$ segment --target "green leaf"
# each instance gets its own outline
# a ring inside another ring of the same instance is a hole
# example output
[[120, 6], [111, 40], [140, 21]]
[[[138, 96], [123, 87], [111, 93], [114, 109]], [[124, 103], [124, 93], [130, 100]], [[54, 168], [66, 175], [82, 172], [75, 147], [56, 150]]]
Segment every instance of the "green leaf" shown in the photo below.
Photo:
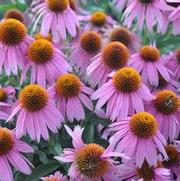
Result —
[[89, 114], [91, 115], [87, 118], [89, 123], [90, 122], [93, 124], [97, 125], [98, 124], [102, 124], [103, 126], [107, 126], [111, 123], [110, 122], [109, 120], [98, 117], [96, 114]]
[[46, 153], [45, 153], [42, 151], [38, 151], [39, 159], [42, 163], [47, 163], [48, 159]]
[[94, 141], [94, 133], [95, 129], [94, 124], [90, 123], [92, 122], [87, 122], [85, 125], [85, 127], [83, 133], [83, 140], [87, 143], [93, 143]]
[[49, 163], [42, 165], [34, 170], [31, 175], [27, 177], [28, 178], [24, 180], [26, 181], [38, 181], [40, 177], [42, 177], [48, 175], [56, 170], [60, 167], [60, 164], [56, 161], [50, 161]]
[[3, 15], [7, 10], [12, 9], [19, 9], [21, 11], [25, 11], [27, 9], [27, 5], [22, 3], [16, 3], [14, 4], [6, 4], [0, 5], [0, 14]]

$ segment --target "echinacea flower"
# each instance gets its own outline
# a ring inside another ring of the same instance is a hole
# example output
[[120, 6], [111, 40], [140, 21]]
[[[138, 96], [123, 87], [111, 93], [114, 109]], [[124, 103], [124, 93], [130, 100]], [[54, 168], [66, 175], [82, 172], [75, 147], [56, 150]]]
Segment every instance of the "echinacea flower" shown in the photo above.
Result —
[[90, 59], [94, 57], [100, 51], [101, 47], [101, 39], [100, 35], [95, 32], [91, 31], [87, 31], [81, 35], [80, 40], [79, 42], [74, 44], [74, 49], [71, 54], [70, 59], [72, 67], [73, 66], [77, 66], [77, 67], [79, 70], [81, 75], [86, 73], [86, 70], [88, 66], [91, 62], [91, 60]]
[[31, 37], [27, 35], [27, 30], [24, 24], [23, 25], [20, 21], [13, 19], [8, 19], [1, 22], [0, 23], [0, 68], [0, 72], [2, 71], [2, 67], [4, 67], [6, 74], [6, 75], [10, 75], [11, 71], [14, 75], [17, 75], [18, 73], [18, 67], [22, 70], [24, 66], [25, 62], [24, 60], [25, 58], [25, 53], [28, 46], [32, 40], [32, 38]]
[[140, 38], [133, 32], [124, 27], [118, 26], [114, 26], [114, 28], [110, 30], [109, 30], [108, 34], [108, 38], [110, 42], [114, 42], [115, 41], [123, 43], [129, 50], [132, 54], [133, 53], [137, 52], [140, 48]]
[[17, 9], [10, 9], [6, 11], [4, 15], [2, 20], [11, 19], [15, 19], [26, 25], [26, 27], [29, 27], [31, 25], [32, 21], [31, 17], [29, 15], [29, 11], [27, 11], [23, 12]]
[[54, 85], [48, 89], [49, 94], [50, 94], [57, 103], [57, 108], [60, 109], [60, 110], [64, 117], [66, 117], [69, 121], [73, 121], [74, 119], [79, 120], [84, 120], [85, 118], [85, 113], [83, 107], [84, 104], [89, 110], [93, 111], [93, 105], [89, 97], [90, 96], [92, 95], [93, 91], [92, 89], [85, 86], [76, 75], [67, 73], [59, 77]]
[[11, 108], [14, 100], [15, 100], [15, 90], [14, 88], [10, 86], [2, 87], [0, 85], [0, 118], [1, 120], [5, 120], [8, 119], [9, 116], [11, 112]]
[[[177, 140], [174, 144], [170, 144], [166, 146], [165, 145], [165, 149], [169, 158], [168, 160], [165, 160], [162, 162], [164, 166], [165, 167], [171, 170], [172, 174], [172, 177], [174, 173], [177, 176], [177, 178], [180, 172], [180, 142], [178, 141]], [[179, 181], [178, 179], [176, 180]]]
[[65, 175], [64, 177], [62, 173], [61, 175], [61, 173], [57, 171], [57, 173], [56, 171], [54, 175], [51, 175], [47, 177], [42, 177], [41, 180], [46, 181], [68, 181], [67, 177]]
[[180, 100], [179, 96], [177, 96], [175, 92], [168, 90], [164, 90], [159, 92], [158, 92], [155, 97], [147, 106], [147, 110], [153, 114], [156, 118], [158, 122], [159, 129], [166, 139], [170, 139], [170, 141], [172, 141], [176, 138], [178, 137], [180, 129]]
[[21, 22], [22, 23], [24, 23], [24, 18], [25, 20], [24, 15], [21, 11], [20, 11], [16, 9], [11, 9], [7, 11], [6, 12], [4, 15], [4, 19], [15, 19]]
[[133, 161], [129, 161], [129, 162], [123, 164], [119, 166], [120, 172], [120, 174], [121, 178], [130, 181], [130, 180], [137, 181], [171, 181], [170, 176], [170, 170], [163, 168], [163, 166], [161, 162], [158, 162], [157, 166], [148, 166], [150, 165], [146, 162], [148, 161], [144, 161], [143, 165], [141, 167], [137, 167], [135, 163]]
[[147, 83], [155, 87], [158, 87], [160, 74], [168, 83], [170, 80], [170, 76], [171, 72], [165, 65], [165, 59], [164, 57], [160, 55], [160, 51], [154, 46], [150, 45], [151, 46], [144, 46], [141, 48], [139, 53], [136, 53], [132, 55], [129, 61], [129, 66], [130, 66], [136, 69], [142, 76], [144, 83]]
[[22, 73], [22, 78], [21, 83], [26, 77], [26, 73], [30, 68], [31, 74], [31, 78], [30, 82], [33, 83], [37, 83], [44, 87], [46, 86], [46, 82], [53, 83], [58, 77], [58, 76], [63, 74], [69, 71], [71, 71], [71, 67], [65, 59], [66, 59], [65, 55], [59, 50], [55, 47], [53, 45], [51, 42], [45, 39], [39, 39], [34, 41], [29, 45], [29, 46], [27, 50], [27, 61], [25, 68]]
[[174, 35], [176, 35], [180, 34], [179, 26], [180, 22], [180, 3], [176, 2], [177, 6], [174, 10], [169, 17], [169, 20], [172, 22], [173, 26], [173, 31]]
[[119, 42], [111, 42], [106, 45], [101, 52], [91, 59], [92, 63], [87, 67], [87, 72], [88, 80], [92, 87], [96, 87], [98, 84], [98, 88], [99, 87], [105, 83], [107, 81], [108, 77], [108, 76], [112, 71], [117, 70], [121, 68], [126, 66], [129, 58], [129, 51], [127, 47], [123, 44]]
[[3, 181], [12, 181], [14, 180], [11, 166], [16, 168], [19, 171], [27, 175], [29, 175], [31, 174], [31, 170], [29, 166], [32, 166], [30, 162], [21, 154], [24, 153], [33, 153], [33, 148], [31, 147], [23, 141], [20, 140], [15, 137], [15, 135], [14, 131], [8, 130], [10, 129], [0, 127], [0, 171], [0, 180]]
[[64, 119], [59, 111], [56, 107], [54, 103], [50, 98], [50, 97], [47, 92], [44, 88], [36, 84], [30, 84], [23, 88], [20, 93], [19, 98], [19, 99], [14, 107], [12, 112], [10, 116], [7, 121], [9, 121], [19, 112], [16, 123], [16, 135], [18, 139], [27, 133], [28, 133], [32, 140], [37, 140], [39, 143], [41, 136], [46, 140], [50, 139], [49, 138], [48, 128], [54, 133], [56, 133], [59, 127], [60, 128], [61, 127], [61, 123], [62, 123]]
[[78, 21], [78, 19], [76, 13], [70, 8], [68, 0], [63, 0], [59, 1], [55, 0], [42, 0], [44, 1], [40, 3], [33, 7], [33, 11], [37, 12], [36, 13], [36, 19], [34, 23], [35, 25], [34, 27], [36, 28], [36, 24], [38, 23], [41, 18], [42, 20], [41, 29], [41, 33], [45, 36], [47, 36], [50, 32], [52, 33], [54, 42], [59, 42], [62, 38], [63, 40], [67, 38], [67, 32], [73, 37], [75, 37], [77, 33]]
[[84, 31], [91, 30], [95, 31], [99, 33], [103, 33], [104, 31], [105, 30], [110, 28], [117, 23], [116, 22], [115, 20], [114, 20], [104, 12], [100, 11], [96, 11], [94, 12], [90, 15], [86, 15], [82, 16], [79, 17], [80, 21], [81, 23], [82, 21], [82, 27]]
[[124, 23], [129, 29], [132, 25], [133, 23], [137, 18], [137, 28], [142, 29], [144, 24], [145, 23], [149, 31], [152, 31], [155, 25], [158, 25], [159, 28], [162, 29], [164, 28], [165, 20], [163, 17], [163, 13], [168, 11], [172, 11], [174, 8], [166, 4], [164, 1], [160, 0], [133, 0], [135, 1], [130, 1], [124, 13], [124, 19], [125, 17]]
[[93, 100], [98, 99], [95, 110], [99, 110], [106, 105], [106, 116], [111, 119], [110, 120], [114, 121], [118, 118], [124, 118], [128, 116], [129, 114], [133, 114], [136, 110], [136, 112], [140, 112], [144, 111], [144, 101], [149, 101], [153, 99], [153, 97], [149, 90], [141, 81], [141, 77], [138, 72], [134, 69], [129, 67], [125, 67], [115, 72], [111, 80], [110, 80], [101, 87], [91, 96]]
[[128, 156], [135, 159], [136, 166], [141, 167], [146, 159], [149, 166], [157, 166], [158, 157], [159, 151], [167, 161], [168, 157], [164, 147], [167, 143], [165, 139], [158, 129], [158, 123], [154, 116], [149, 113], [145, 112], [140, 112], [131, 116], [111, 124], [108, 131], [114, 133], [111, 137], [110, 140], [115, 146], [115, 150], [121, 152], [123, 152]]
[[118, 170], [116, 163], [111, 157], [121, 157], [125, 159], [129, 159], [125, 155], [121, 153], [113, 152], [113, 148], [110, 144], [106, 149], [99, 145], [94, 143], [87, 144], [83, 143], [82, 137], [83, 129], [82, 129], [78, 126], [75, 127], [73, 131], [69, 128], [70, 127], [65, 126], [66, 130], [68, 133], [72, 138], [72, 140], [73, 148], [68, 148], [64, 149], [63, 154], [54, 158], [58, 160], [65, 163], [72, 163], [70, 168], [69, 170], [69, 174], [71, 181], [77, 181], [75, 180], [82, 181], [114, 181], [118, 180], [117, 174]]
[[170, 53], [170, 55], [168, 57], [166, 62], [167, 62], [166, 64], [169, 69], [174, 73], [174, 77], [177, 81], [178, 80], [180, 79], [180, 48], [179, 48], [174, 52]]

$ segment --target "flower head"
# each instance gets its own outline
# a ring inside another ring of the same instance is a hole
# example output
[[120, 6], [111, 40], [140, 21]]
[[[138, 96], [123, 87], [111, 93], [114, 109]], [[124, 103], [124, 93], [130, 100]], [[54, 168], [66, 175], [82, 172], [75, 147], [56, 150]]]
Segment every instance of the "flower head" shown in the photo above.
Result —
[[2, 181], [13, 181], [13, 174], [11, 168], [11, 166], [15, 167], [18, 170], [23, 173], [27, 175], [29, 175], [31, 174], [31, 170], [29, 166], [29, 165], [32, 166], [28, 160], [20, 153], [32, 153], [33, 151], [33, 147], [32, 149], [29, 145], [22, 141], [16, 138], [15, 135], [14, 131], [8, 130], [10, 129], [0, 127], [0, 146], [1, 144], [0, 151], [0, 163], [1, 161], [0, 168], [1, 172], [0, 173], [0, 177]]
[[116, 24], [116, 21], [114, 20], [104, 12], [100, 11], [96, 11], [94, 12], [90, 15], [82, 16], [81, 15], [80, 20], [82, 23], [83, 29], [84, 31], [91, 30], [101, 33], [103, 33], [105, 29], [109, 29], [112, 26]]
[[128, 6], [125, 11], [124, 14], [124, 24], [128, 26], [128, 28], [132, 26], [132, 24], [136, 18], [137, 16], [137, 27], [140, 29], [142, 29], [144, 24], [144, 21], [148, 29], [148, 30], [152, 31], [155, 26], [158, 25], [159, 29], [161, 29], [163, 30], [166, 19], [164, 17], [163, 19], [164, 13], [166, 13], [168, 11], [172, 11], [174, 8], [168, 5], [163, 1], [159, 0], [137, 0], [133, 1], [129, 1]]
[[27, 132], [30, 136], [32, 140], [37, 140], [39, 143], [41, 135], [45, 140], [49, 140], [48, 128], [53, 132], [57, 132], [57, 129], [60, 128], [62, 121], [64, 120], [61, 114], [57, 109], [52, 101], [51, 101], [47, 92], [44, 88], [36, 84], [30, 84], [22, 89], [19, 96], [19, 99], [10, 116], [8, 119], [8, 121], [10, 120], [19, 112], [16, 125], [16, 136], [19, 138], [26, 134]]
[[25, 37], [27, 33], [27, 29], [26, 28], [22, 23], [17, 20], [13, 19], [8, 19], [6, 20], [1, 22], [0, 27], [0, 41], [4, 44], [11, 46], [20, 44]]
[[79, 68], [80, 72], [80, 74], [85, 74], [88, 66], [91, 62], [90, 58], [91, 59], [92, 58], [99, 53], [99, 52], [101, 48], [101, 36], [97, 33], [93, 31], [87, 31], [82, 34], [78, 43], [75, 43], [74, 48], [70, 57], [71, 63], [71, 64], [76, 66]]
[[[36, 13], [36, 20], [34, 29], [35, 27], [36, 29], [36, 24], [38, 23], [39, 19], [42, 19], [41, 29], [41, 33], [45, 36], [47, 36], [49, 32], [51, 32], [53, 36], [53, 40], [54, 42], [58, 42], [62, 39], [66, 39], [67, 35], [67, 31], [71, 36], [75, 37], [77, 33], [78, 21], [76, 13], [71, 9], [69, 4], [69, 0], [63, 0], [59, 1], [55, 0], [42, 0], [44, 1], [40, 3], [42, 4], [36, 4], [33, 8], [33, 9]], [[39, 13], [42, 11], [44, 13]]]
[[11, 9], [7, 11], [6, 12], [4, 15], [4, 19], [14, 19], [18, 20], [23, 23], [24, 21], [24, 16], [22, 12], [16, 9]]
[[127, 29], [127, 28], [119, 26], [115, 26], [112, 31], [111, 29], [108, 34], [109, 34], [108, 37], [110, 42], [114, 42], [115, 41], [123, 43], [130, 51], [132, 53], [136, 52], [140, 47], [140, 40], [138, 36], [134, 33]]
[[[59, 77], [54, 85], [48, 89], [48, 91], [52, 97], [56, 100], [58, 109], [60, 109], [64, 116], [65, 118], [66, 116], [69, 121], [73, 121], [74, 119], [78, 120], [82, 120], [85, 119], [85, 115], [83, 105], [92, 111], [93, 109], [93, 105], [89, 97], [93, 92], [93, 90], [85, 86], [76, 75], [67, 73]], [[74, 109], [76, 106], [76, 112]]]
[[162, 90], [164, 91], [157, 92], [155, 97], [147, 106], [148, 111], [152, 113], [157, 119], [158, 120], [159, 130], [162, 132], [166, 139], [168, 139], [168, 138], [172, 141], [178, 136], [179, 132], [179, 126], [180, 120], [179, 122], [180, 110], [180, 99], [176, 94], [176, 93], [170, 90]]
[[156, 135], [157, 131], [157, 122], [155, 118], [150, 114], [148, 114], [144, 112], [135, 114], [131, 117], [131, 122], [130, 120], [129, 126], [131, 131], [136, 137], [143, 138], [147, 139], [155, 135]]
[[101, 87], [92, 95], [92, 99], [98, 99], [98, 101], [96, 105], [96, 110], [100, 110], [101, 109], [106, 105], [106, 116], [111, 119], [110, 120], [114, 121], [118, 118], [123, 118], [135, 112], [144, 111], [144, 101], [148, 101], [152, 100], [153, 96], [151, 94], [149, 90], [141, 81], [141, 77], [137, 71], [136, 70], [129, 67], [125, 67], [125, 68], [120, 69], [116, 72], [114, 74], [111, 80], [110, 80]]
[[114, 70], [117, 70], [127, 65], [127, 64], [129, 57], [129, 51], [125, 45], [119, 42], [110, 42], [112, 43], [108, 43], [103, 49], [102, 52], [93, 58], [92, 59], [92, 63], [88, 66], [87, 70], [87, 74], [89, 78], [89, 83], [90, 81], [91, 85], [95, 87], [96, 85], [100, 86], [104, 84], [107, 80], [109, 73], [110, 73]]
[[25, 52], [27, 47], [30, 43], [33, 40], [27, 34], [27, 30], [24, 24], [23, 25], [20, 21], [13, 19], [7, 19], [1, 22], [0, 23], [0, 50], [1, 48], [0, 56], [2, 57], [1, 60], [2, 63], [0, 65], [0, 71], [1, 73], [2, 69], [3, 66], [7, 75], [10, 75], [11, 71], [15, 76], [18, 72], [18, 66], [21, 70], [24, 67], [25, 63], [24, 58], [25, 60]]
[[105, 13], [103, 12], [94, 12], [91, 16], [91, 23], [96, 26], [103, 26], [106, 22], [106, 18], [107, 18]]
[[[111, 138], [110, 137], [110, 142], [113, 142], [115, 146], [118, 151], [122, 152], [122, 151], [129, 156], [135, 159], [135, 162], [137, 166], [141, 168], [145, 160], [146, 160], [150, 167], [151, 166], [156, 166], [157, 165], [158, 155], [158, 151], [164, 156], [167, 161], [168, 157], [164, 147], [166, 145], [166, 141], [162, 134], [160, 133], [158, 129], [158, 125], [157, 121], [154, 116], [149, 113], [145, 112], [138, 112], [130, 117], [122, 119], [116, 122], [111, 124], [109, 129], [108, 132], [115, 132]], [[146, 149], [148, 146], [148, 150]]]
[[158, 87], [160, 76], [162, 76], [168, 83], [170, 80], [170, 71], [169, 69], [165, 67], [165, 58], [160, 56], [160, 52], [155, 46], [151, 46], [151, 45], [149, 46], [144, 46], [141, 48], [139, 53], [136, 53], [132, 55], [129, 61], [129, 65], [137, 70], [142, 76], [142, 78], [145, 83], [149, 83], [151, 85], [155, 87]]
[[21, 83], [26, 77], [26, 73], [30, 68], [31, 70], [31, 78], [30, 82], [32, 83], [36, 83], [36, 82], [44, 87], [46, 87], [46, 82], [51, 83], [55, 81], [58, 77], [58, 76], [67, 72], [67, 71], [71, 71], [71, 69], [70, 65], [66, 62], [65, 57], [65, 55], [59, 50], [55, 47], [53, 45], [51, 42], [45, 39], [37, 39], [30, 44], [27, 51], [27, 63], [25, 69], [23, 70]]
[[71, 168], [70, 166], [69, 173], [70, 179], [74, 180], [77, 179], [80, 181], [88, 180], [89, 181], [101, 181], [102, 179], [106, 181], [113, 181], [118, 178], [116, 175], [118, 170], [116, 165], [114, 161], [113, 161], [111, 157], [117, 157], [128, 158], [123, 154], [115, 152], [112, 151], [113, 147], [112, 145], [109, 145], [106, 149], [99, 145], [94, 143], [87, 144], [83, 143], [81, 136], [82, 136], [83, 129], [82, 129], [78, 126], [74, 128], [73, 132], [69, 127], [65, 126], [66, 130], [71, 137], [72, 137], [73, 149], [68, 148], [64, 150], [63, 154], [55, 157], [58, 160], [62, 162], [68, 162], [72, 163]]

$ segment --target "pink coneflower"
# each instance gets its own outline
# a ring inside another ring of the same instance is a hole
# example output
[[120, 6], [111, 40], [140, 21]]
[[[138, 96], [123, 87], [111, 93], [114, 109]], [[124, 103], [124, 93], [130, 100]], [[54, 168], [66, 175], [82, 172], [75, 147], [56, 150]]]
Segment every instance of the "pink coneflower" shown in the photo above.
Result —
[[167, 64], [166, 64], [169, 69], [173, 72], [176, 80], [179, 80], [180, 78], [180, 49], [179, 47], [176, 51], [171, 53], [168, 57]]
[[[172, 178], [174, 173], [175, 174], [177, 178], [180, 172], [180, 142], [178, 141], [177, 140], [174, 144], [170, 144], [166, 146], [165, 145], [165, 149], [169, 158], [168, 160], [165, 160], [162, 162], [165, 167], [171, 170], [172, 174]], [[177, 181], [179, 181], [178, 178]]]
[[124, 13], [124, 19], [125, 17], [124, 24], [128, 26], [128, 28], [131, 27], [135, 19], [137, 19], [137, 28], [142, 29], [145, 22], [147, 27], [151, 32], [156, 24], [157, 25], [162, 29], [165, 27], [163, 27], [165, 22], [164, 23], [163, 13], [168, 11], [172, 11], [174, 8], [166, 4], [164, 1], [160, 0], [133, 0], [135, 1], [130, 1]]
[[69, 172], [70, 180], [73, 181], [77, 181], [75, 180], [82, 181], [114, 181], [118, 179], [117, 175], [118, 168], [115, 161], [110, 157], [121, 157], [127, 159], [127, 157], [123, 154], [115, 152], [112, 151], [113, 147], [110, 145], [105, 149], [101, 146], [97, 144], [93, 143], [88, 144], [84, 144], [82, 138], [81, 138], [83, 130], [78, 126], [75, 127], [73, 132], [69, 127], [65, 126], [66, 130], [68, 133], [72, 138], [72, 140], [73, 148], [68, 148], [64, 149], [64, 151], [62, 155], [54, 157], [58, 160], [62, 162], [68, 163], [72, 163], [71, 168], [70, 166]]
[[116, 133], [110, 138], [110, 142], [114, 143], [116, 147], [115, 150], [122, 152], [122, 151], [129, 156], [135, 159], [136, 164], [139, 168], [140, 167], [142, 166], [144, 161], [146, 160], [150, 167], [151, 166], [157, 166], [158, 154], [157, 150], [158, 151], [164, 156], [167, 161], [168, 157], [164, 147], [167, 144], [165, 139], [158, 129], [158, 123], [154, 116], [146, 112], [139, 112], [130, 117], [123, 119], [111, 124], [108, 131]]
[[32, 38], [31, 37], [27, 35], [27, 30], [25, 26], [20, 21], [13, 19], [8, 19], [1, 22], [0, 23], [0, 50], [1, 48], [0, 55], [0, 73], [2, 70], [3, 65], [6, 73], [6, 75], [10, 75], [11, 72], [15, 75], [19, 74], [18, 73], [18, 66], [21, 70], [24, 66], [25, 51], [32, 40]]
[[159, 129], [166, 139], [170, 138], [170, 141], [172, 141], [176, 138], [178, 137], [180, 128], [179, 123], [180, 125], [180, 98], [172, 91], [168, 90], [164, 90], [159, 92], [158, 92], [153, 100], [148, 104], [147, 109], [150, 112], [155, 116], [158, 122]]
[[74, 44], [74, 49], [70, 57], [70, 59], [72, 66], [74, 66], [76, 65], [79, 70], [81, 75], [86, 73], [86, 70], [88, 66], [91, 62], [90, 59], [92, 58], [100, 51], [101, 47], [101, 39], [100, 35], [99, 35], [95, 32], [91, 31], [87, 31], [81, 35], [80, 40], [79, 42]]
[[98, 99], [98, 101], [96, 105], [96, 110], [98, 110], [102, 108], [106, 103], [106, 116], [111, 119], [110, 120], [114, 121], [118, 118], [124, 118], [128, 116], [129, 114], [133, 114], [136, 110], [136, 112], [144, 111], [144, 101], [148, 101], [152, 100], [153, 97], [150, 92], [148, 88], [141, 82], [141, 78], [138, 72], [135, 70], [129, 67], [125, 67], [117, 71], [113, 76], [113, 78], [106, 83], [101, 87], [92, 95], [92, 99]]
[[171, 73], [169, 69], [165, 67], [165, 58], [162, 56], [160, 56], [160, 52], [156, 47], [149, 45], [151, 46], [145, 46], [140, 49], [140, 52], [132, 55], [129, 61], [129, 65], [137, 70], [142, 76], [142, 78], [145, 83], [149, 83], [151, 85], [155, 87], [158, 87], [160, 74], [168, 83], [170, 80], [170, 73]]
[[55, 47], [53, 46], [51, 42], [45, 39], [40, 39], [33, 41], [29, 46], [27, 50], [27, 63], [24, 70], [23, 70], [21, 82], [25, 80], [26, 78], [26, 73], [30, 68], [31, 72], [31, 78], [30, 82], [32, 83], [36, 83], [36, 82], [44, 87], [46, 86], [46, 82], [52, 83], [56, 80], [58, 76], [63, 74], [69, 71], [71, 71], [71, 69], [70, 65], [66, 62], [65, 58], [66, 58], [64, 54], [59, 50]]
[[163, 168], [163, 166], [161, 162], [158, 162], [157, 166], [149, 166], [146, 160], [140, 168], [136, 166], [134, 162], [133, 161], [129, 161], [131, 162], [128, 162], [119, 166], [120, 171], [121, 169], [120, 174], [121, 178], [126, 180], [129, 181], [131, 180], [136, 181], [141, 181], [139, 180], [146, 181], [171, 181], [170, 176], [170, 170]]
[[84, 31], [91, 30], [101, 33], [105, 32], [104, 31], [104, 30], [109, 29], [114, 25], [116, 24], [116, 21], [114, 20], [104, 12], [100, 11], [96, 11], [95, 13], [94, 11], [91, 15], [81, 16], [79, 18], [82, 23], [82, 27]]
[[57, 129], [61, 127], [61, 124], [64, 119], [63, 118], [61, 114], [57, 109], [54, 103], [53, 103], [45, 89], [38, 85], [34, 84], [30, 84], [22, 89], [21, 93], [20, 91], [19, 99], [14, 108], [11, 115], [8, 119], [7, 121], [9, 121], [19, 112], [17, 119], [16, 128], [16, 135], [18, 139], [27, 133], [28, 133], [32, 140], [37, 140], [39, 143], [41, 135], [45, 140], [49, 139], [48, 127], [53, 133], [57, 132]]
[[180, 34], [179, 26], [180, 22], [180, 2], [177, 2], [173, 4], [176, 4], [176, 9], [174, 9], [174, 10], [169, 17], [169, 19], [173, 24], [173, 33], [176, 35]]
[[108, 76], [113, 70], [117, 70], [127, 65], [127, 64], [129, 57], [129, 51], [127, 47], [123, 44], [119, 42], [111, 42], [113, 43], [108, 43], [103, 49], [101, 53], [97, 54], [94, 58], [91, 59], [92, 63], [88, 66], [87, 71], [87, 75], [91, 86], [95, 87], [98, 85], [99, 87], [104, 84], [107, 80]]
[[12, 87], [11, 86], [3, 87], [0, 86], [0, 119], [4, 120], [8, 119], [9, 116], [11, 112], [11, 108], [12, 104], [15, 99], [15, 89]]
[[41, 180], [46, 181], [68, 181], [68, 180], [65, 175], [64, 177], [60, 172], [57, 171], [57, 173], [56, 171], [54, 175], [49, 175], [51, 176], [41, 178]]
[[6, 11], [4, 15], [2, 20], [11, 19], [15, 19], [26, 25], [28, 27], [31, 23], [32, 22], [29, 16], [27, 15], [30, 15], [26, 13], [28, 12], [22, 12], [17, 9], [10, 9]]
[[4, 15], [4, 19], [15, 19], [21, 22], [22, 23], [24, 23], [25, 18], [23, 13], [20, 11], [16, 9], [11, 9], [7, 11], [6, 11]]
[[0, 171], [0, 177], [1, 181], [12, 181], [14, 180], [12, 171], [11, 166], [15, 167], [18, 170], [23, 173], [27, 175], [29, 175], [31, 174], [31, 170], [29, 166], [29, 165], [32, 166], [30, 162], [21, 154], [24, 153], [33, 153], [33, 148], [29, 146], [29, 145], [22, 141], [17, 139], [14, 134], [15, 134], [14, 131], [9, 130], [5, 128], [0, 127]]
[[108, 30], [107, 34], [108, 38], [108, 41], [113, 42], [117, 41], [118, 42], [122, 43], [129, 49], [130, 53], [134, 53], [138, 51], [140, 48], [141, 47], [140, 38], [133, 32], [124, 27], [118, 26], [114, 26], [114, 28], [109, 30]]
[[89, 97], [93, 93], [92, 89], [85, 86], [76, 75], [72, 74], [64, 74], [58, 78], [56, 82], [53, 86], [48, 89], [49, 94], [54, 98], [57, 103], [57, 106], [65, 117], [70, 121], [73, 121], [74, 119], [79, 120], [84, 120], [85, 118], [85, 113], [82, 104], [90, 110], [93, 111], [93, 105]]
[[51, 30], [51, 34], [52, 32], [54, 42], [58, 42], [62, 39], [66, 39], [67, 37], [67, 32], [73, 37], [75, 37], [77, 33], [78, 21], [78, 19], [76, 13], [70, 8], [68, 0], [63, 0], [59, 1], [55, 0], [44, 0], [44, 1], [34, 7], [33, 6], [33, 11], [36, 11], [36, 21], [33, 23], [36, 25], [42, 17], [41, 32], [46, 37]]

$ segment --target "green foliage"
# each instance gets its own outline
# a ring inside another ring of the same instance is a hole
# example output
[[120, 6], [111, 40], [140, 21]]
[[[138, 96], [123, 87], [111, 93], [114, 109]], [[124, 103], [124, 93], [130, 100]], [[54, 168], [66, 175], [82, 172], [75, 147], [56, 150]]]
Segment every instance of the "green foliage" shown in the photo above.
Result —
[[2, 15], [8, 10], [13, 9], [17, 9], [23, 12], [27, 9], [27, 5], [23, 3], [17, 3], [11, 4], [13, 3], [9, 4], [4, 4], [0, 5], [0, 16], [4, 16]]
[[45, 176], [53, 172], [59, 168], [60, 166], [60, 164], [56, 161], [51, 161], [47, 163], [40, 166], [33, 171], [31, 175], [26, 178], [25, 181], [35, 181], [39, 180], [40, 177]]

